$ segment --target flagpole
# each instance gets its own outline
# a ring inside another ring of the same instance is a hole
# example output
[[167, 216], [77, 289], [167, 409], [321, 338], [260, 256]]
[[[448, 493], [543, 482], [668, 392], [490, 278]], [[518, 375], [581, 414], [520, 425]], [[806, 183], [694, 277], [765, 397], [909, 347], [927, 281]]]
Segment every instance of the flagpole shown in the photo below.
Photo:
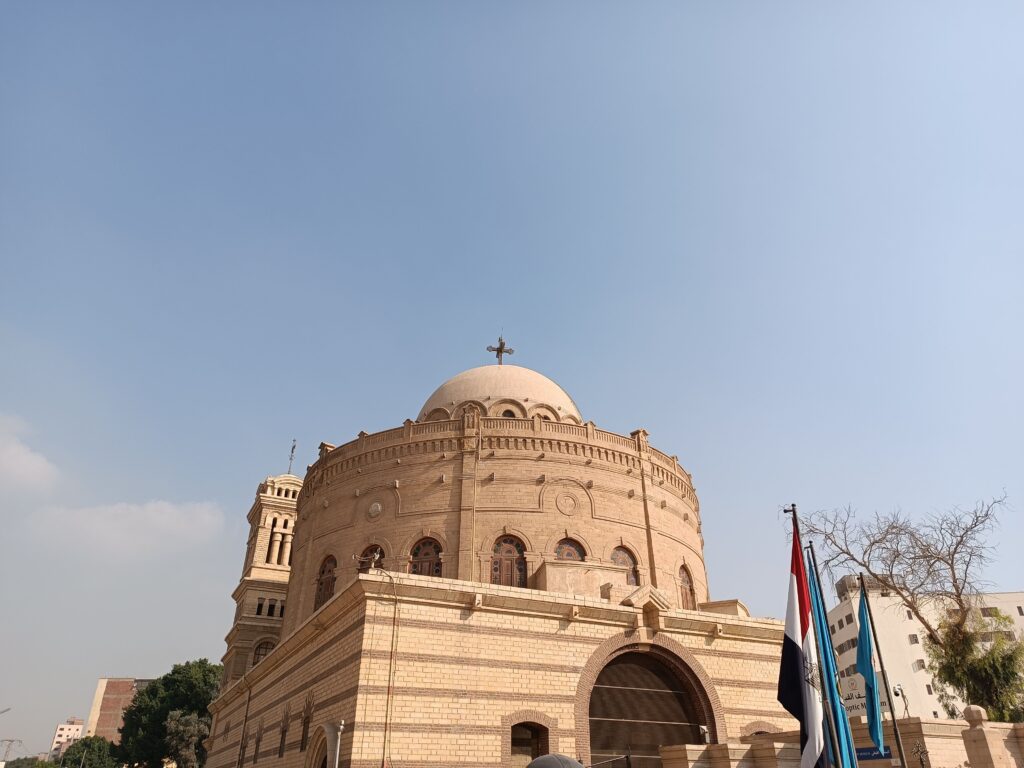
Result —
[[[817, 660], [819, 683], [824, 712], [826, 716], [825, 721], [826, 730], [828, 731], [833, 759], [838, 768], [844, 768], [838, 746], [838, 740], [833, 712], [827, 700], [824, 673], [820, 658]], [[792, 504], [788, 511], [792, 514], [794, 535], [802, 550], [802, 541], [799, 534], [799, 526], [796, 505]], [[818, 638], [816, 633], [813, 619], [809, 628]], [[819, 654], [821, 653], [820, 642], [816, 642]], [[831, 649], [831, 640], [828, 641]]]
[[[833, 710], [831, 700], [825, 695], [824, 664], [819, 664], [823, 696], [829, 718], [834, 748], [836, 752], [836, 765], [842, 768], [842, 758], [839, 753], [838, 744], [837, 720], [838, 714]], [[824, 606], [823, 594], [813, 542], [810, 542], [808, 546], [810, 552], [812, 568], [818, 592]], [[824, 641], [827, 645], [828, 652], [834, 654], [831, 637], [826, 637]], [[819, 638], [819, 653], [823, 655], [826, 651]]]
[[871, 625], [872, 636], [874, 640], [874, 649], [878, 657], [883, 683], [885, 687], [894, 734], [896, 744], [902, 767], [908, 768], [900, 732], [896, 717], [891, 688], [889, 682], [873, 617], [872, 609], [864, 579], [863, 573], [859, 573], [861, 592], [860, 596], [866, 603], [869, 621]]

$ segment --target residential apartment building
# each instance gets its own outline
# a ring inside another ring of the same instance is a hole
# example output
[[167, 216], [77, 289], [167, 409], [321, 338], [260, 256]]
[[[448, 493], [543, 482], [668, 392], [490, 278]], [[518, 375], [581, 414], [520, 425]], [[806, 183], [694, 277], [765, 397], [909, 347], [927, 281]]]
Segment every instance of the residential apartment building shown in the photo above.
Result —
[[99, 678], [86, 724], [85, 736], [100, 736], [115, 744], [119, 744], [120, 738], [119, 728], [123, 725], [123, 712], [132, 702], [136, 693], [153, 681], [146, 679], [124, 678]]
[[84, 722], [81, 718], [73, 717], [69, 717], [65, 722], [60, 723], [56, 726], [49, 753], [49, 761], [58, 760], [72, 743], [80, 739], [83, 734]]
[[[893, 698], [897, 717], [905, 716], [940, 719], [948, 717], [940, 702], [934, 681], [928, 669], [928, 660], [924, 645], [926, 630], [897, 596], [868, 582], [870, 602], [878, 636], [878, 646], [885, 661], [890, 685], [902, 692]], [[846, 706], [851, 715], [865, 715], [863, 678], [855, 670], [859, 629], [858, 619], [860, 588], [857, 576], [842, 577], [835, 585], [839, 604], [827, 613]], [[1011, 619], [1013, 626], [1004, 631], [1011, 632], [1018, 639], [1024, 639], [1024, 592], [990, 593], [981, 596], [982, 615], [994, 615], [997, 610]], [[929, 611], [928, 620], [940, 621], [942, 608], [934, 605]], [[882, 711], [888, 711], [888, 703], [882, 696]], [[962, 702], [956, 701], [956, 706], [962, 710]]]

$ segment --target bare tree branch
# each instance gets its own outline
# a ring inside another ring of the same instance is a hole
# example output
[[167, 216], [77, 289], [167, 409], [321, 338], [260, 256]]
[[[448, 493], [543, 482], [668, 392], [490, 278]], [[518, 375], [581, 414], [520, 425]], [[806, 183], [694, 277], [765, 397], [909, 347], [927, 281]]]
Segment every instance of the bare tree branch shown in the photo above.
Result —
[[877, 513], [861, 521], [852, 508], [816, 512], [801, 521], [805, 537], [816, 540], [821, 554], [820, 564], [832, 582], [844, 572], [861, 571], [882, 589], [894, 593], [923, 625], [931, 642], [942, 645], [938, 626], [927, 609], [939, 603], [954, 623], [962, 625], [967, 619], [984, 584], [980, 576], [991, 559], [993, 548], [987, 540], [997, 525], [997, 513], [1006, 503], [1006, 494], [988, 501], [979, 501], [970, 511], [957, 507], [914, 521], [899, 510], [886, 514]]

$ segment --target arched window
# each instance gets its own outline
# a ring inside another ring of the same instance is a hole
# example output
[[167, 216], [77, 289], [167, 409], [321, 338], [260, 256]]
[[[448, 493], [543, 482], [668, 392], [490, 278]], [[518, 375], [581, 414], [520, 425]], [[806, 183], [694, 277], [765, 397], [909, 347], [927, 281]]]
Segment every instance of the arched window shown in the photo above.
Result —
[[409, 566], [409, 574], [439, 577], [442, 575], [441, 545], [434, 538], [424, 538], [417, 542], [411, 550], [411, 560]]
[[620, 546], [613, 549], [611, 555], [611, 559], [614, 564], [628, 569], [626, 575], [626, 585], [639, 586], [639, 576], [636, 558], [630, 550], [625, 547]]
[[679, 575], [681, 598], [681, 608], [689, 610], [696, 610], [697, 606], [696, 597], [691, 575], [685, 565], [680, 567]]
[[385, 569], [384, 563], [385, 557], [383, 549], [379, 545], [373, 544], [364, 549], [359, 559], [359, 571], [365, 572], [372, 568]]
[[515, 412], [509, 409], [505, 409], [501, 414], [503, 418], [516, 418]]
[[513, 761], [513, 765], [525, 765], [531, 760], [541, 756], [549, 754], [549, 729], [537, 723], [527, 722], [516, 723], [511, 728], [511, 754]]
[[259, 664], [273, 648], [273, 640], [265, 640], [259, 644], [253, 652], [253, 667]]
[[500, 537], [496, 542], [493, 549], [491, 565], [491, 584], [520, 587], [526, 587], [526, 571], [525, 546], [519, 538], [509, 535]]
[[555, 551], [556, 560], [584, 561], [586, 558], [586, 554], [582, 545], [577, 541], [571, 538], [567, 538], [559, 541], [556, 546]]
[[318, 609], [333, 596], [335, 587], [337, 562], [334, 556], [329, 555], [323, 560], [318, 573], [317, 585], [314, 603], [314, 611]]

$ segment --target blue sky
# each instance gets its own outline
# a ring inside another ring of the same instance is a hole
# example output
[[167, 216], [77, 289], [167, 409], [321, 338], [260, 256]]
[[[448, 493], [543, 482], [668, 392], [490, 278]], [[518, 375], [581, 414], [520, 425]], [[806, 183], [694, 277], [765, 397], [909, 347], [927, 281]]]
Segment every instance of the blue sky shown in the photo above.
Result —
[[1019, 4], [743, 2], [24, 3], [0, 5], [0, 511], [4, 530], [0, 580], [5, 618], [0, 636], [0, 736], [23, 738], [30, 753], [45, 749], [58, 719], [86, 715], [97, 676], [157, 676], [178, 660], [221, 655], [245, 542], [244, 515], [261, 478], [285, 470], [291, 438], [299, 440], [299, 467], [313, 460], [318, 445], [401, 424], [447, 376], [489, 360], [483, 350], [503, 329], [518, 362], [555, 378], [599, 426], [623, 432], [642, 426], [692, 473], [702, 505], [712, 597], [740, 597], [759, 615], [782, 615], [788, 564], [782, 506], [928, 512], [1007, 492], [1014, 508], [1003, 515], [991, 580], [999, 590], [1024, 589], [1017, 557], [1024, 530], [1017, 514], [1024, 491], [1022, 432], [1024, 201], [1024, 7]]

